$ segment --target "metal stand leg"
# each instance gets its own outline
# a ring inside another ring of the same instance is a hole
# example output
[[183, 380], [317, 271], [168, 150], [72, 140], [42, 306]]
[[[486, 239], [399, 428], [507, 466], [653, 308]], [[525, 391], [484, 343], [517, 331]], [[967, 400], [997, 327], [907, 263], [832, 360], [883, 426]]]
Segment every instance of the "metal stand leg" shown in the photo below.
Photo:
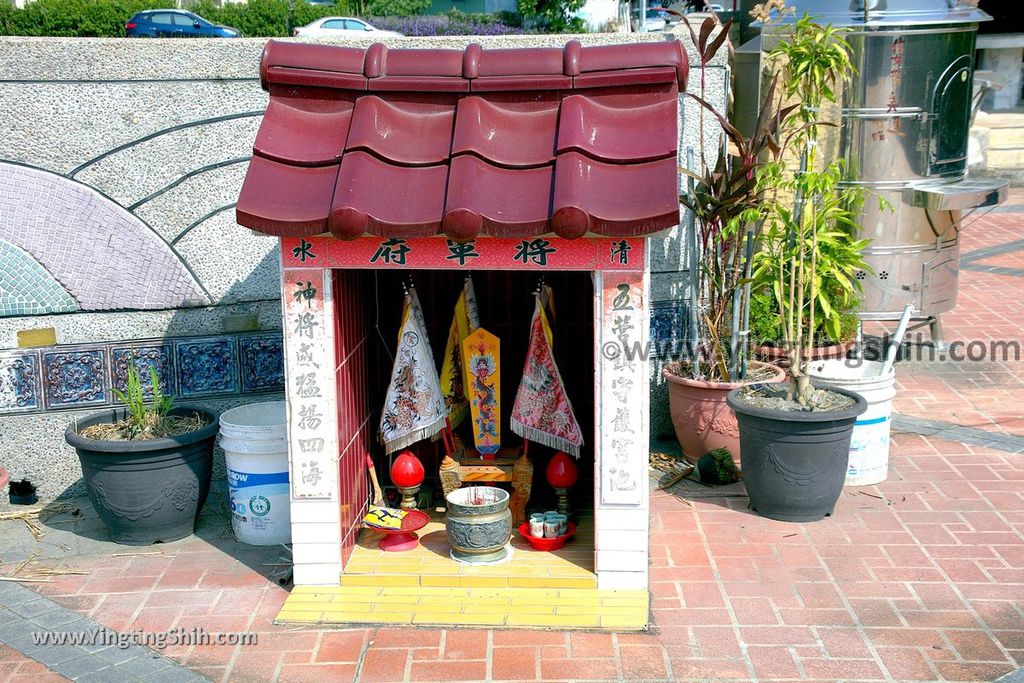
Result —
[[929, 318], [928, 322], [933, 345], [936, 351], [943, 352], [948, 351], [948, 346], [943, 337], [940, 317], [937, 315]]

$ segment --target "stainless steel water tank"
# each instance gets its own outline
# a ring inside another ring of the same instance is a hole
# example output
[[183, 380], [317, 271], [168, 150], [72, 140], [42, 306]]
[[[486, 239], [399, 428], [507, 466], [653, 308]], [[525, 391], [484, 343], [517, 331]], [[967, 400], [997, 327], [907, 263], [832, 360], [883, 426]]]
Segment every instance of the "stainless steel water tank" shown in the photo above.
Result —
[[[862, 320], [895, 320], [908, 302], [914, 306], [914, 317], [934, 319], [933, 336], [937, 331], [937, 316], [956, 304], [959, 254], [959, 233], [968, 212], [1005, 201], [1008, 183], [998, 179], [966, 180], [975, 39], [979, 22], [990, 18], [968, 2], [953, 0], [799, 0], [787, 3], [796, 9], [795, 17], [808, 13], [824, 23], [848, 27], [856, 72], [844, 93], [839, 136], [839, 153], [850, 162], [851, 183], [865, 186], [889, 203], [891, 210], [880, 210], [876, 199], [868, 199], [859, 220], [865, 237], [872, 239], [865, 258], [874, 271], [857, 273], [863, 287]], [[765, 30], [765, 48], [769, 50], [773, 34]], [[795, 20], [791, 15], [783, 19], [781, 31]]]

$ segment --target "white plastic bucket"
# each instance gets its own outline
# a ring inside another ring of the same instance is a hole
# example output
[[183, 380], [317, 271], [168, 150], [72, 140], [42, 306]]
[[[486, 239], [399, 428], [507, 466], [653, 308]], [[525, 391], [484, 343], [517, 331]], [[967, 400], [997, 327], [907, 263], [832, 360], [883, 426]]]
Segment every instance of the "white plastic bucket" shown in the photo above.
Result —
[[233, 531], [238, 541], [253, 545], [273, 545], [291, 542], [289, 494], [288, 450], [286, 424], [286, 405], [284, 401], [249, 404], [228, 410], [220, 416], [220, 444], [225, 453]]
[[868, 404], [867, 411], [857, 418], [852, 435], [848, 470], [845, 485], [852, 486], [863, 486], [881, 483], [887, 478], [889, 457], [892, 400], [895, 395], [895, 371], [892, 367], [886, 375], [878, 376], [883, 363], [873, 361], [840, 359], [812, 362], [810, 368], [811, 382], [819, 388], [841, 388], [857, 392], [865, 398]]

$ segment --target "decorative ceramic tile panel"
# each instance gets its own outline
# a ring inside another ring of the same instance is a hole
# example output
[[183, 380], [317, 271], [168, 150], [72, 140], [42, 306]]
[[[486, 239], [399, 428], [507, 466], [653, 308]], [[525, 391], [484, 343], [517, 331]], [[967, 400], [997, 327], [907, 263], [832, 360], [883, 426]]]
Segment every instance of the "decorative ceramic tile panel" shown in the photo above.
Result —
[[283, 339], [280, 330], [202, 338], [190, 337], [139, 340], [106, 344], [64, 345], [33, 350], [0, 351], [0, 414], [76, 409], [103, 404], [113, 405], [119, 402], [111, 389], [126, 390], [128, 361], [134, 353], [145, 395], [152, 396], [149, 367], [157, 369], [162, 392], [182, 398], [279, 392], [284, 389]]
[[93, 405], [103, 405], [109, 402], [111, 398], [107, 376], [108, 363], [106, 349], [88, 349], [43, 351], [42, 356], [43, 374], [42, 378], [45, 398], [47, 408], [60, 407], [81, 407]]
[[111, 348], [112, 370], [112, 386], [122, 392], [126, 390], [129, 364], [134, 356], [135, 366], [139, 373], [145, 398], [151, 398], [153, 393], [150, 369], [156, 370], [161, 392], [166, 395], [174, 395], [176, 392], [174, 380], [174, 370], [172, 358], [172, 345], [168, 343], [156, 345], [115, 346]]
[[663, 301], [661, 302], [653, 302], [650, 307], [650, 337], [652, 349], [655, 357], [668, 357], [678, 355], [681, 350], [681, 345], [684, 340], [683, 327], [686, 319], [685, 304], [679, 301]]
[[600, 409], [600, 503], [605, 504], [641, 504], [643, 500], [643, 472], [647, 465], [648, 436], [644, 420], [645, 402], [635, 400], [638, 393], [647, 391], [647, 362], [644, 353], [644, 295], [643, 272], [630, 273], [603, 273], [603, 282], [600, 344], [602, 393]]
[[236, 393], [239, 387], [236, 339], [229, 337], [214, 337], [193, 339], [175, 342], [175, 361], [177, 373], [178, 394], [183, 398]]
[[18, 412], [38, 409], [42, 407], [42, 396], [38, 355], [34, 352], [13, 352], [0, 354], [0, 412]]
[[239, 337], [239, 350], [241, 369], [242, 392], [280, 391], [285, 389], [283, 346], [283, 340], [280, 334]]

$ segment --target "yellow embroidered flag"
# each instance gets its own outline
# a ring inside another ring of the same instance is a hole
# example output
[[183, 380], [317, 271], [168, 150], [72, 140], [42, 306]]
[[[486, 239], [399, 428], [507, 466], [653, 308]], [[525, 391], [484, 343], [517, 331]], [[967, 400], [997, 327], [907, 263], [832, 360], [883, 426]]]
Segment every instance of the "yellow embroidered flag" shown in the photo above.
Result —
[[440, 377], [440, 386], [444, 399], [448, 418], [453, 429], [465, 418], [469, 405], [466, 398], [461, 351], [462, 341], [473, 331], [479, 327], [479, 317], [472, 279], [467, 277], [459, 297], [456, 303], [443, 359]]
[[492, 455], [497, 453], [500, 447], [500, 341], [496, 336], [479, 327], [462, 342], [463, 369], [467, 384], [466, 388], [473, 420], [473, 431], [476, 448], [483, 455]]

